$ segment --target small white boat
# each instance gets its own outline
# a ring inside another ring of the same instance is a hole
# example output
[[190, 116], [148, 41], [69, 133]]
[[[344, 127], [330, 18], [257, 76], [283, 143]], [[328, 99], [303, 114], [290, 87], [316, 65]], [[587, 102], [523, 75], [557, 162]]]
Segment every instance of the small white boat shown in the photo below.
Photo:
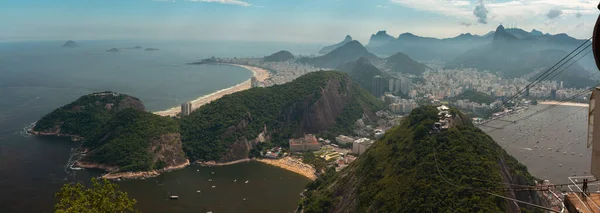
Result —
[[212, 182], [212, 179], [207, 180], [210, 182]]
[[199, 169], [196, 171], [199, 172]]
[[234, 182], [237, 182], [237, 179], [235, 179]]
[[81, 170], [84, 168], [78, 167], [70, 167], [71, 170]]
[[244, 202], [246, 199], [247, 198], [243, 198]]
[[216, 188], [217, 187], [213, 185], [212, 188]]
[[211, 174], [214, 174], [214, 172], [211, 172]]
[[168, 199], [178, 199], [179, 197], [180, 196], [173, 195], [168, 197], [170, 198]]
[[250, 181], [248, 180], [244, 182], [246, 183], [246, 184]]
[[197, 193], [200, 193], [201, 191], [202, 190], [197, 190]]

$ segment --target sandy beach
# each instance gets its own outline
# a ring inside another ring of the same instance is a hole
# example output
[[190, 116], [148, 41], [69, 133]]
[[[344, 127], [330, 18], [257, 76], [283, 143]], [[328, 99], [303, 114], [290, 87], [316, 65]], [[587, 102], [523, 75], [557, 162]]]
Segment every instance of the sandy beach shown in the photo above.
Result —
[[585, 107], [589, 107], [589, 104], [582, 103], [568, 102], [563, 102], [563, 103], [556, 101], [545, 101], [541, 102], [538, 102], [538, 104], [547, 105], [555, 105], [568, 106]]
[[[198, 98], [192, 101], [192, 111], [202, 106], [218, 99], [226, 95], [246, 90], [251, 88], [251, 80], [249, 79], [234, 86], [224, 89], [215, 92]], [[229, 65], [241, 67], [249, 70], [253, 72], [253, 76], [257, 78], [257, 80], [261, 82], [264, 81], [270, 77], [270, 74], [268, 70], [256, 67], [244, 65], [232, 64], [224, 64]], [[180, 106], [178, 106], [162, 111], [154, 112], [154, 114], [165, 116], [174, 116], [178, 114], [181, 110]]]
[[264, 163], [291, 171], [297, 173], [306, 177], [313, 181], [317, 179], [316, 173], [315, 169], [311, 166], [303, 163], [298, 160], [288, 157], [284, 157], [286, 158], [276, 159], [256, 159], [256, 161]]

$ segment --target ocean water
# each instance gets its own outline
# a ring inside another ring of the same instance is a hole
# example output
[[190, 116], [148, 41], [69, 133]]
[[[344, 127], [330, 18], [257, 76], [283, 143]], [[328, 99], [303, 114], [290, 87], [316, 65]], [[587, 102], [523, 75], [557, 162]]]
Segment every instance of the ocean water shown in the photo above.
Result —
[[[263, 56], [285, 48], [302, 52], [319, 46], [268, 44], [196, 42], [77, 41], [79, 48], [61, 48], [63, 41], [0, 43], [0, 192], [0, 212], [53, 212], [54, 194], [63, 184], [73, 182], [87, 182], [93, 175], [98, 175], [99, 171], [67, 171], [64, 166], [69, 160], [71, 149], [78, 145], [65, 139], [26, 136], [25, 131], [26, 127], [54, 109], [69, 103], [84, 94], [108, 90], [124, 93], [141, 99], [149, 111], [163, 110], [212, 92], [235, 85], [250, 78], [252, 73], [244, 68], [222, 65], [185, 65], [199, 59], [213, 56], [220, 57], [240, 57]], [[151, 179], [122, 181], [118, 184], [138, 201], [137, 207], [145, 212], [188, 212], [202, 210], [217, 212], [292, 212], [299, 199], [299, 194], [309, 180], [299, 175], [275, 167], [252, 163], [214, 168], [188, 168]], [[212, 180], [220, 185], [212, 191], [209, 190], [206, 179], [208, 171], [219, 171]], [[249, 183], [242, 186], [231, 185], [232, 178], [249, 179]], [[137, 46], [157, 48], [161, 50], [151, 52], [126, 48]], [[178, 193], [182, 198], [174, 202], [165, 199], [170, 193]], [[121, 52], [106, 52], [112, 48], [123, 48]]]
[[[481, 126], [479, 127], [485, 131], [510, 154], [526, 166], [531, 174], [538, 178], [551, 181], [556, 184], [569, 183], [568, 176], [589, 176], [591, 169], [591, 148], [587, 148], [587, 107], [563, 106], [548, 108], [552, 105], [539, 105], [531, 107], [522, 114], [515, 114], [502, 119], [510, 121], [519, 120], [516, 124], [499, 120], [488, 122], [486, 126], [501, 127], [503, 129], [497, 129]], [[544, 109], [548, 110], [526, 119], [520, 119]]]

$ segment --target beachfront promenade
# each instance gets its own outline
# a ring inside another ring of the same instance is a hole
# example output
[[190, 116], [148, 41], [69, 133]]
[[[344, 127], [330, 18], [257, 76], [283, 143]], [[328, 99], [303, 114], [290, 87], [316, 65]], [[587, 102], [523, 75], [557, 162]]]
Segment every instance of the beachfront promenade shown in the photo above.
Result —
[[[191, 101], [192, 105], [192, 110], [197, 109], [202, 106], [218, 99], [226, 95], [246, 90], [251, 88], [251, 80], [249, 79], [230, 88], [223, 89], [207, 95], [203, 96]], [[249, 70], [253, 72], [253, 76], [260, 82], [262, 82], [270, 78], [270, 74], [267, 70], [260, 68], [251, 66], [234, 64], [226, 64], [229, 65], [236, 66], [244, 68]], [[177, 106], [163, 111], [154, 112], [154, 114], [165, 116], [175, 116], [181, 112], [181, 107]]]
[[257, 161], [282, 168], [299, 174], [304, 176], [312, 180], [316, 180], [317, 176], [316, 171], [312, 166], [305, 164], [298, 160], [290, 157], [283, 157], [285, 158], [277, 159], [257, 159]]

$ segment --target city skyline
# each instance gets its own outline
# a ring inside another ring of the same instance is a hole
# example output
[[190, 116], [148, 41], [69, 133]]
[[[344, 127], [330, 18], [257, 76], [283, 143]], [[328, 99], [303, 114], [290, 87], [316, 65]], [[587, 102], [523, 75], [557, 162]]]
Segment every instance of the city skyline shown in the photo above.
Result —
[[597, 2], [589, 0], [455, 0], [447, 1], [425, 0], [326, 0], [286, 1], [264, 0], [136, 0], [122, 1], [108, 0], [104, 1], [46, 0], [25, 1], [7, 0], [0, 9], [0, 26], [4, 29], [10, 29], [0, 36], [0, 41], [27, 40], [92, 40], [137, 39], [196, 40], [265, 41], [327, 43], [340, 41], [347, 34], [365, 44], [372, 34], [380, 30], [387, 30], [388, 34], [397, 37], [400, 33], [410, 32], [417, 35], [441, 38], [454, 37], [461, 33], [484, 34], [495, 29], [497, 25], [515, 26], [528, 31], [534, 29], [553, 34], [565, 33], [578, 38], [588, 38], [591, 34], [598, 13]]

